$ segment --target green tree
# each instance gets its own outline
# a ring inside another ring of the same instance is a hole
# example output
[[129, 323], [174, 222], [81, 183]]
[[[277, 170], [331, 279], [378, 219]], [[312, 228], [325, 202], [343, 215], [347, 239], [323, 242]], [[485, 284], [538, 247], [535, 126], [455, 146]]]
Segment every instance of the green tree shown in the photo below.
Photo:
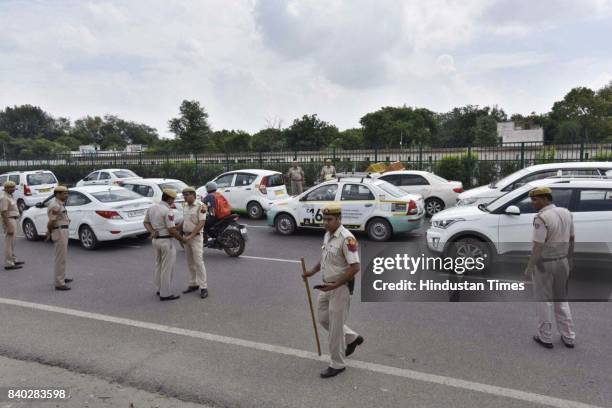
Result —
[[192, 101], [184, 100], [179, 108], [180, 112], [180, 116], [169, 121], [169, 129], [181, 143], [183, 152], [200, 153], [210, 148], [210, 142], [212, 131], [208, 122], [208, 115], [203, 107], [196, 101]]
[[372, 148], [377, 147], [398, 147], [403, 146], [426, 145], [431, 144], [432, 140], [436, 135], [438, 128], [434, 112], [421, 108], [404, 107], [384, 107], [377, 111], [366, 114], [359, 120], [363, 128], [363, 134], [364, 146]]
[[31, 139], [41, 137], [52, 139], [58, 136], [58, 131], [55, 125], [53, 118], [39, 107], [30, 105], [22, 105], [20, 106], [8, 107], [4, 110], [0, 112], [0, 130], [8, 132], [13, 137], [18, 138]]
[[494, 146], [498, 145], [499, 141], [497, 130], [497, 123], [495, 119], [491, 116], [482, 116], [477, 119], [475, 128], [474, 133], [474, 142], [476, 146]]
[[347, 150], [356, 149], [362, 148], [364, 143], [363, 136], [363, 128], [353, 128], [351, 129], [347, 129], [338, 133], [338, 137], [332, 141], [330, 146], [338, 148]]
[[286, 133], [278, 128], [269, 127], [256, 133], [252, 136], [251, 145], [253, 150], [258, 152], [281, 151], [287, 148]]
[[567, 138], [567, 133], [561, 135], [561, 127], [564, 122], [572, 122], [577, 123], [580, 127], [580, 140], [594, 142], [606, 140], [612, 128], [612, 118], [610, 115], [610, 105], [612, 101], [606, 100], [609, 92], [605, 87], [597, 93], [590, 89], [585, 87], [577, 87], [569, 91], [561, 101], [555, 102], [550, 113], [551, 118], [559, 125], [559, 139]]
[[319, 119], [316, 114], [311, 115], [305, 115], [298, 119], [295, 119], [291, 126], [286, 131], [286, 137], [288, 148], [292, 150], [319, 150], [328, 146], [338, 135], [338, 129], [333, 125]]
[[435, 145], [439, 146], [458, 147], [473, 145], [476, 143], [476, 135], [478, 127], [478, 119], [481, 117], [490, 117], [496, 122], [502, 122], [507, 120], [507, 116], [503, 110], [497, 107], [481, 107], [473, 105], [468, 105], [460, 108], [455, 108], [450, 112], [438, 115], [440, 126], [439, 136], [436, 140]]

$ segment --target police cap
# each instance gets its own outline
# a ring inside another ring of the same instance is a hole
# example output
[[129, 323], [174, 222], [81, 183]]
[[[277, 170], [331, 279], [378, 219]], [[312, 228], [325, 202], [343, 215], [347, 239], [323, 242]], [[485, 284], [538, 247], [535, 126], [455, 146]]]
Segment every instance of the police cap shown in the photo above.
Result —
[[10, 181], [6, 181], [3, 185], [3, 186], [6, 190], [6, 188], [14, 187], [16, 186], [15, 182], [8, 180]]
[[162, 190], [164, 194], [172, 198], [176, 198], [177, 194], [177, 192], [176, 191], [172, 189], [167, 188]]
[[537, 187], [539, 188], [532, 189], [529, 193], [529, 197], [541, 196], [543, 195], [552, 194], [552, 190], [548, 187]]
[[196, 193], [196, 191], [193, 187], [189, 186], [188, 186], [186, 187], [182, 190], [183, 195], [184, 194], [189, 193]]
[[323, 215], [331, 215], [340, 216], [341, 214], [341, 207], [338, 205], [332, 205], [334, 204], [326, 206], [323, 210]]
[[55, 193], [66, 192], [68, 191], [68, 189], [67, 187], [62, 185], [59, 185], [55, 187], [54, 191]]

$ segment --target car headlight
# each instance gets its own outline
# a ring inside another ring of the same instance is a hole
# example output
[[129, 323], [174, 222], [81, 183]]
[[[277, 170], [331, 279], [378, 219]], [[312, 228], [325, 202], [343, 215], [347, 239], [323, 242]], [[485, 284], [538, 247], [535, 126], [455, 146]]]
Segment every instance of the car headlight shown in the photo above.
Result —
[[466, 206], [475, 204], [478, 200], [478, 198], [474, 197], [470, 198], [467, 198], [459, 200], [456, 205], [459, 206]]
[[432, 225], [435, 227], [445, 229], [456, 222], [465, 221], [465, 219], [461, 218], [458, 218], [454, 219], [445, 219], [432, 221]]

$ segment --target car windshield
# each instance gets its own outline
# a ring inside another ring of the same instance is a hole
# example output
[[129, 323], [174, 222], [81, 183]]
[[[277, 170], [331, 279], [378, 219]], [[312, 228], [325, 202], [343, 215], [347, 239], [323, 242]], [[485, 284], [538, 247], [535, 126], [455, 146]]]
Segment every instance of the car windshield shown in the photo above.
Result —
[[27, 184], [32, 186], [36, 185], [51, 184], [57, 183], [57, 179], [55, 177], [52, 173], [36, 173], [27, 175]]
[[387, 193], [394, 197], [399, 198], [405, 195], [406, 195], [406, 193], [389, 183], [383, 180], [377, 180], [377, 181], [373, 183], [373, 184]]
[[496, 210], [502, 206], [507, 202], [518, 195], [522, 194], [524, 192], [533, 188], [533, 186], [527, 184], [523, 186], [510, 192], [498, 197], [489, 203], [483, 205], [484, 209], [479, 206], [477, 207], [481, 210], [491, 212]]
[[119, 171], [114, 171], [113, 173], [116, 178], [125, 178], [138, 177], [135, 173], [129, 170], [117, 170]]
[[519, 171], [518, 171], [507, 176], [497, 181], [495, 181], [489, 184], [490, 189], [491, 188], [496, 188], [499, 186], [504, 186], [514, 179], [519, 178], [531, 172], [527, 169], [523, 169]]
[[174, 181], [170, 182], [166, 182], [158, 184], [158, 185], [162, 190], [167, 189], [171, 189], [177, 192], [181, 193], [186, 186], [187, 188], [187, 186], [184, 182], [180, 181]]
[[125, 201], [133, 200], [142, 198], [140, 195], [132, 191], [125, 189], [121, 188], [119, 189], [111, 189], [103, 191], [92, 193], [92, 196], [101, 202], [106, 203]]
[[278, 173], [279, 174], [273, 174], [268, 176], [267, 181], [267, 187], [273, 187], [282, 186], [286, 183], [284, 183], [284, 178], [282, 174]]

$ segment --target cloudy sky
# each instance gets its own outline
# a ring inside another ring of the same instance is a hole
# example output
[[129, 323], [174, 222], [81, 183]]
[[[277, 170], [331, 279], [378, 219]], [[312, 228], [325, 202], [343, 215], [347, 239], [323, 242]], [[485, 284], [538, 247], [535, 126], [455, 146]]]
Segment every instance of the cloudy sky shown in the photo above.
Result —
[[612, 79], [612, 0], [290, 0], [72, 1], [0, 0], [0, 108], [26, 103], [38, 105], [54, 115], [75, 119], [85, 115], [115, 114], [126, 119], [147, 123], [167, 135], [167, 120], [177, 115], [182, 99], [198, 99], [208, 111], [213, 129], [241, 129], [253, 132], [272, 124], [288, 125], [298, 116], [315, 113], [342, 129], [358, 126], [361, 115], [384, 106], [419, 106], [442, 112], [464, 104], [499, 105], [509, 113], [545, 112], [573, 86], [601, 87]]

